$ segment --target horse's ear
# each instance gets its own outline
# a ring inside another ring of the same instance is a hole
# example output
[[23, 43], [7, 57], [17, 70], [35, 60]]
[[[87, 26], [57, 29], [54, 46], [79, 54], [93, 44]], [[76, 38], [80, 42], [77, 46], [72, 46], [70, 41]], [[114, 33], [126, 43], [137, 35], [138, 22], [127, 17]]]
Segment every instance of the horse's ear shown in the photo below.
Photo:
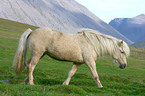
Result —
[[123, 40], [119, 41], [119, 43], [120, 48], [123, 44]]
[[83, 34], [83, 32], [78, 32], [78, 34]]

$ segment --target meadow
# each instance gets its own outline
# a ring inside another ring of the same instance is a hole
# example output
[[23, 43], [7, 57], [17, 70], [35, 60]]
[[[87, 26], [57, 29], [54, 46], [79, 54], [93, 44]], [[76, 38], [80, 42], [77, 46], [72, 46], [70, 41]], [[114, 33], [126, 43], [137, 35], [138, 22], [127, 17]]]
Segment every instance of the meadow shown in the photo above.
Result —
[[[17, 47], [19, 38], [24, 31], [29, 28], [33, 29], [33, 30], [37, 28], [37, 27], [29, 25], [11, 21], [0, 19], [0, 96], [129, 96], [127, 95], [136, 96], [145, 96], [145, 50], [140, 48], [130, 47], [131, 51], [130, 57], [127, 59], [128, 63], [127, 68], [123, 69], [118, 68], [113, 62], [111, 58], [112, 57], [106, 56], [100, 58], [96, 61], [97, 69], [103, 88], [98, 88], [95, 82], [92, 78], [91, 72], [89, 71], [88, 67], [84, 65], [80, 66], [76, 73], [72, 78], [70, 82], [70, 85], [66, 86], [62, 85], [63, 81], [67, 78], [68, 73], [71, 68], [72, 64], [72, 62], [68, 62], [58, 61], [46, 56], [40, 60], [36, 67], [34, 71], [34, 81], [35, 85], [34, 86], [25, 84], [24, 80], [27, 76], [27, 72], [26, 67], [24, 70], [21, 75], [17, 78], [15, 78], [15, 73], [13, 69], [12, 71], [12, 64], [13, 60]], [[29, 51], [28, 54], [27, 58], [31, 57], [30, 56]]]

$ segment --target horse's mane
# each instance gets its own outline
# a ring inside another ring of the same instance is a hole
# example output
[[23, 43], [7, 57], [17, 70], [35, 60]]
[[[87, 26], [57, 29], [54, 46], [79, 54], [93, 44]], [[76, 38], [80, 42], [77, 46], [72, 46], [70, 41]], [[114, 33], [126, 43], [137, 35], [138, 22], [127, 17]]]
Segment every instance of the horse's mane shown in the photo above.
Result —
[[[120, 49], [119, 44], [121, 41], [122, 40], [119, 40], [116, 38], [108, 35], [102, 34], [98, 31], [96, 31], [89, 29], [84, 29], [79, 32], [77, 33], [82, 33], [84, 36], [88, 41], [94, 48], [96, 52], [97, 55], [100, 56], [107, 54], [111, 56], [114, 54], [116, 54], [120, 52], [119, 47]], [[124, 41], [122, 47], [122, 48], [126, 55], [126, 57], [128, 57], [130, 53], [130, 50], [128, 46]]]

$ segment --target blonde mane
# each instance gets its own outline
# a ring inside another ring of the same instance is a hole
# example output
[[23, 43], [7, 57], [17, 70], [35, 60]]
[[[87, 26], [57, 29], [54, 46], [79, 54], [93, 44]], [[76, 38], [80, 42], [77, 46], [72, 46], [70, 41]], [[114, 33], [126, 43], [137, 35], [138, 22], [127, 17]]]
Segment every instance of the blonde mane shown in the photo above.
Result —
[[[119, 48], [120, 50], [119, 44], [121, 40], [119, 40], [116, 38], [108, 35], [102, 34], [98, 31], [96, 31], [89, 29], [84, 29], [80, 32], [78, 33], [82, 33], [84, 36], [88, 41], [94, 48], [96, 52], [96, 53], [98, 56], [107, 55], [107, 54], [111, 56], [113, 56], [113, 54], [119, 54], [120, 52]], [[123, 42], [123, 46], [121, 47], [125, 53], [126, 55], [127, 58], [130, 54], [130, 50], [128, 46], [125, 42]]]

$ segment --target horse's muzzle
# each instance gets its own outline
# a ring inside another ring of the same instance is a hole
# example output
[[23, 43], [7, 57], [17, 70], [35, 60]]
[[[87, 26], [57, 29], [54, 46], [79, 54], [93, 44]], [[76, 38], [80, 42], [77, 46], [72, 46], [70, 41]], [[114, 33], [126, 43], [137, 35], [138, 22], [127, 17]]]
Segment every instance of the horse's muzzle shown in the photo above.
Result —
[[127, 64], [120, 64], [119, 68], [123, 69], [126, 68]]

